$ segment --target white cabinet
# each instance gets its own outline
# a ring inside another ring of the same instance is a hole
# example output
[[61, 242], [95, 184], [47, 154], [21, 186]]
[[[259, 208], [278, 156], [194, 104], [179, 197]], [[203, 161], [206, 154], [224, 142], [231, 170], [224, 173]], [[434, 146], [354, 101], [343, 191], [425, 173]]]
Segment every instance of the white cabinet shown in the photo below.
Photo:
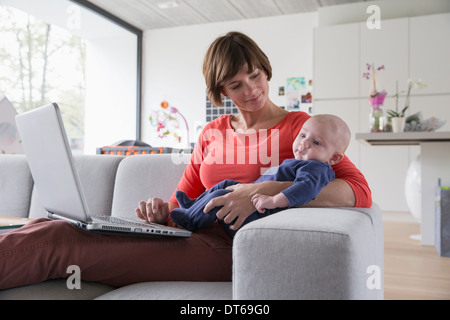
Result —
[[358, 95], [359, 81], [358, 67], [359, 65], [359, 44], [357, 40], [359, 36], [359, 24], [348, 24], [335, 26], [319, 28], [315, 29], [314, 48], [314, 94], [316, 99], [343, 98], [354, 97]]
[[380, 206], [382, 210], [391, 211], [408, 211], [405, 195], [404, 187], [406, 175], [409, 165], [413, 159], [410, 159], [410, 147], [406, 146], [371, 146], [361, 145], [360, 164], [359, 168], [366, 178], [371, 189], [373, 200]]
[[450, 93], [450, 13], [426, 16], [416, 17], [410, 18], [410, 77], [416, 80], [420, 77], [428, 86], [416, 94], [433, 94]]
[[[370, 92], [370, 82], [362, 77], [367, 63], [374, 63], [376, 67], [384, 64], [385, 70], [377, 73], [378, 90], [384, 89], [389, 93], [384, 105], [385, 109], [395, 109], [395, 86], [398, 79], [399, 91], [407, 89], [406, 82], [409, 77], [415, 80], [420, 78], [429, 86], [425, 89], [412, 91], [410, 114], [421, 110], [425, 119], [434, 116], [447, 120], [448, 124], [441, 130], [448, 130], [450, 124], [450, 13], [427, 16], [382, 20], [381, 29], [369, 30], [365, 22], [316, 28], [314, 35], [314, 113], [332, 113], [340, 116], [348, 123], [353, 134], [353, 139], [348, 150], [348, 155], [366, 177], [373, 192], [373, 200], [379, 204], [382, 210], [403, 211], [408, 210], [404, 194], [404, 181], [409, 164], [415, 159], [419, 151], [416, 147], [374, 147], [361, 145], [354, 138], [355, 133], [369, 132], [369, 115], [370, 105], [368, 99]], [[399, 107], [404, 106], [404, 97], [399, 100]]]
[[[377, 89], [380, 91], [384, 89], [391, 96], [395, 94], [396, 88], [396, 81], [399, 80], [399, 90], [406, 89], [406, 84], [408, 77], [408, 18], [402, 18], [404, 19], [382, 20], [381, 29], [368, 29], [365, 23], [360, 24], [360, 73], [362, 78], [362, 72], [367, 72], [366, 63], [372, 63], [377, 67], [384, 65], [385, 69], [377, 72]], [[361, 78], [359, 95], [364, 98], [370, 94], [370, 81]]]

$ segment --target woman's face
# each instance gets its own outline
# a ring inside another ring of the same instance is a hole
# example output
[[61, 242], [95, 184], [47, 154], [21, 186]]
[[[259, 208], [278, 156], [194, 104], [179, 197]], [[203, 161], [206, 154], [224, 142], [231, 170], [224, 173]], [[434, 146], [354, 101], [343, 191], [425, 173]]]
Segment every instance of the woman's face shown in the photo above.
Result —
[[236, 75], [224, 83], [222, 93], [231, 99], [241, 112], [245, 111], [248, 112], [258, 111], [264, 106], [268, 98], [268, 92], [269, 88], [268, 84], [267, 77], [263, 70], [256, 68], [253, 70], [249, 71], [247, 65], [244, 65]]

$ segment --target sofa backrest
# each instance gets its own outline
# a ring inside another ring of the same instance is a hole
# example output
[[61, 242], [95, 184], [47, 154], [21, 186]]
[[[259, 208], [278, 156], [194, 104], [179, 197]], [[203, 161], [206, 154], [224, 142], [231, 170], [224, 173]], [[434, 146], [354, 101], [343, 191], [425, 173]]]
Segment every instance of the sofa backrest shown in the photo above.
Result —
[[[98, 214], [134, 217], [134, 211], [140, 200], [146, 200], [151, 197], [159, 197], [167, 201], [173, 193], [191, 155], [154, 154], [156, 155], [136, 155], [128, 157], [108, 155], [83, 155], [74, 157], [88, 206], [92, 214]], [[35, 218], [48, 216], [40, 202], [38, 193], [35, 188], [25, 155], [0, 155], [0, 216], [25, 217]]]
[[[115, 183], [115, 179], [118, 167], [124, 157], [111, 155], [106, 156], [92, 155], [79, 155], [74, 157], [80, 179], [89, 209], [91, 214], [102, 215], [110, 215], [112, 204], [112, 200]], [[46, 217], [47, 213], [44, 209], [39, 199], [39, 194], [34, 186], [33, 189], [29, 214], [30, 218]]]
[[118, 169], [116, 179], [112, 208], [112, 216], [135, 217], [134, 211], [138, 204], [142, 200], [147, 200], [151, 197], [157, 197], [167, 201], [172, 195], [175, 190], [188, 162], [190, 155], [154, 154], [156, 155], [138, 155], [128, 157], [121, 162]]

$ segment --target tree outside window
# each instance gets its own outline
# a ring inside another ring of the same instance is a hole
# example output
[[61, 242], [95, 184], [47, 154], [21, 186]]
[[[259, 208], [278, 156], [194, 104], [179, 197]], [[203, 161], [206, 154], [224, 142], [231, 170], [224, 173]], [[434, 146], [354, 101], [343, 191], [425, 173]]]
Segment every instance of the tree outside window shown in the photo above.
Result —
[[57, 102], [60, 107], [70, 141], [73, 150], [83, 150], [84, 138], [84, 115], [86, 79], [85, 72], [86, 44], [84, 40], [59, 27], [42, 21], [27, 13], [0, 5], [0, 93], [5, 95], [12, 103], [19, 113], [39, 107], [52, 102]]

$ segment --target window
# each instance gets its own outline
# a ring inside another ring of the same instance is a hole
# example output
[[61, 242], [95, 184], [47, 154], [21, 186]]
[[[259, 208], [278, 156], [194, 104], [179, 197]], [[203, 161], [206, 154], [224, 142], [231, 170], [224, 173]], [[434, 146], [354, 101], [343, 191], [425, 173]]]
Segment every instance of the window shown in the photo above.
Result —
[[141, 32], [85, 1], [47, 0], [0, 0], [0, 94], [4, 94], [13, 104], [19, 113], [53, 102], [60, 106], [69, 139], [74, 153], [94, 154], [97, 148], [109, 145], [121, 140], [132, 140], [140, 138], [140, 108]]

